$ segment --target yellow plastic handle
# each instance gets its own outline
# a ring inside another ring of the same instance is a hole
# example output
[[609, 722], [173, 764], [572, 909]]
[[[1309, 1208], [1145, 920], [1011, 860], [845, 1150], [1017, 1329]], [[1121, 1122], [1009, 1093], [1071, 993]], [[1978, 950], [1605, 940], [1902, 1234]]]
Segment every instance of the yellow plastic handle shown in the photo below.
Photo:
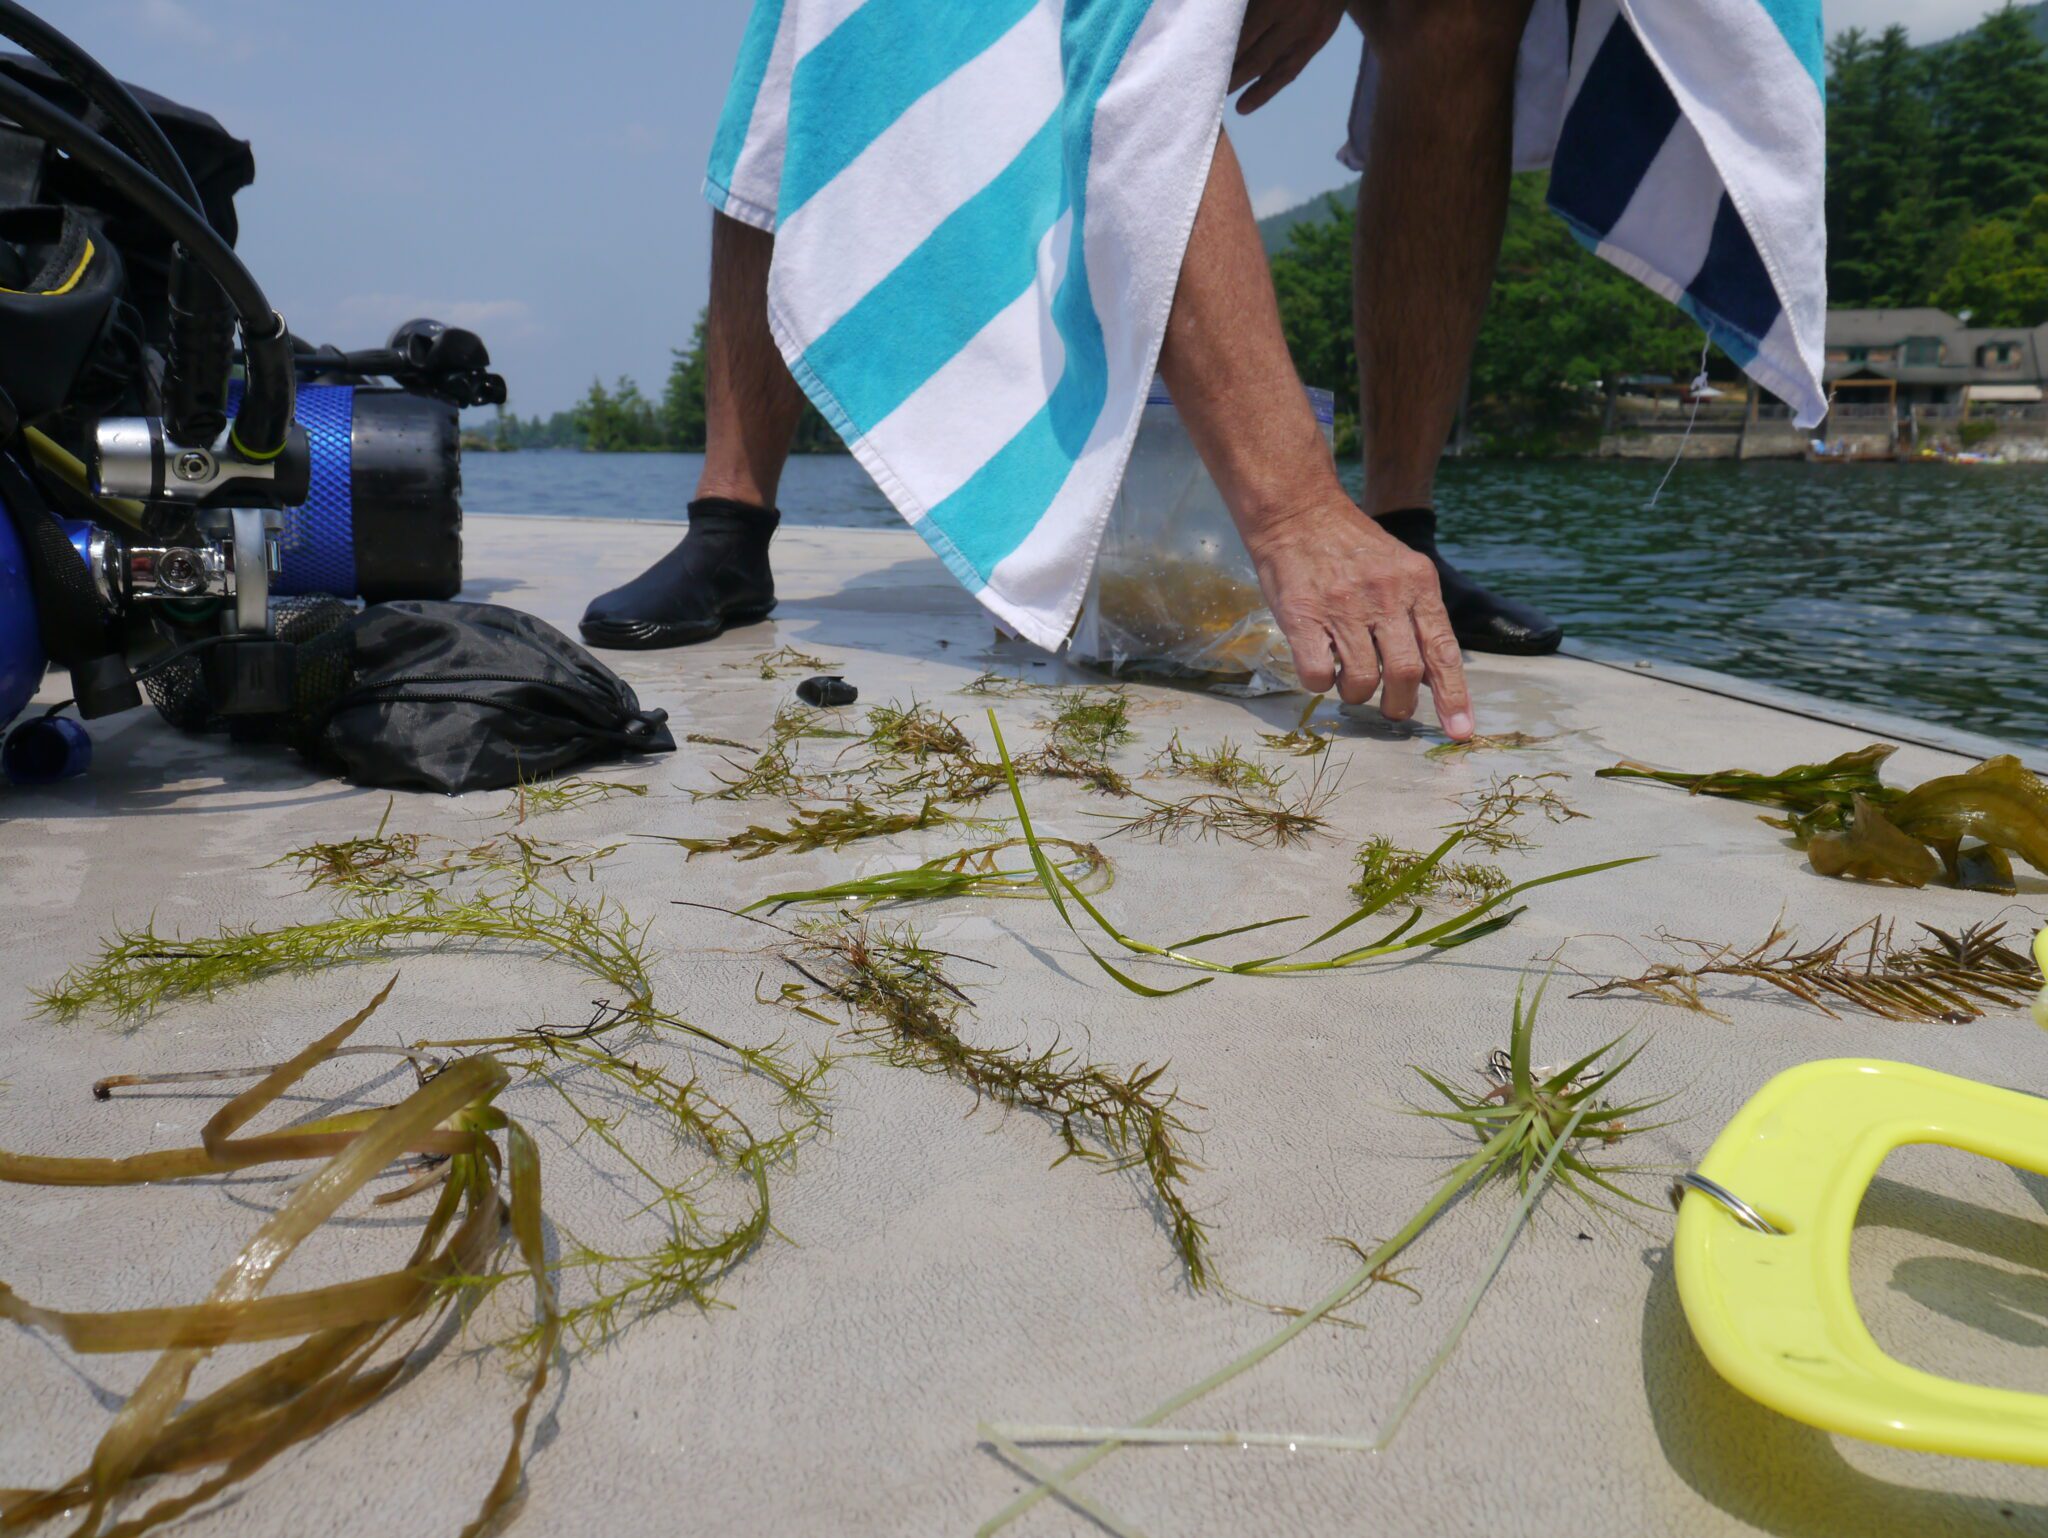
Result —
[[[1963, 1383], [1910, 1368], [1883, 1353], [1858, 1314], [1850, 1282], [1849, 1245], [1859, 1206], [1880, 1164], [1897, 1147], [1923, 1143], [1946, 1145], [2048, 1176], [2048, 1101], [1899, 1063], [1853, 1059], [1812, 1062], [1771, 1079], [1726, 1127], [1698, 1168], [1785, 1232], [1775, 1237], [1748, 1229], [1709, 1197], [1690, 1190], [1682, 1201], [1674, 1246], [1676, 1278], [1684, 1310], [1703, 1351], [1722, 1376], [1755, 1400], [1807, 1424], [1881, 1443], [1950, 1455], [2048, 1465], [2048, 1397]], [[2036, 947], [2048, 961], [2048, 935]]]

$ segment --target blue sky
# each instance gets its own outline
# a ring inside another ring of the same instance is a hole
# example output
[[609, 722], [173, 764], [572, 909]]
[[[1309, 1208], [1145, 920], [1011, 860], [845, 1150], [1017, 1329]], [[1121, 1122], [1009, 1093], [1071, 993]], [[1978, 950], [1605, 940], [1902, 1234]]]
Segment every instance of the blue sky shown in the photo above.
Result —
[[[509, 381], [514, 408], [545, 413], [568, 405], [594, 378], [630, 374], [654, 391], [706, 296], [709, 214], [696, 192], [746, 13], [746, 0], [350, 0], [319, 6], [296, 0], [46, 0], [42, 8], [119, 75], [209, 111], [255, 147], [259, 180], [240, 200], [244, 255], [300, 335], [353, 347], [380, 343], [393, 324], [421, 312], [480, 330]], [[1286, 207], [1343, 179], [1332, 156], [1341, 139], [1359, 44], [1349, 27], [1287, 94], [1231, 128], [1261, 213]], [[1984, 0], [1834, 0], [1828, 28], [1906, 20], [1921, 41], [1955, 32], [1985, 9]]]

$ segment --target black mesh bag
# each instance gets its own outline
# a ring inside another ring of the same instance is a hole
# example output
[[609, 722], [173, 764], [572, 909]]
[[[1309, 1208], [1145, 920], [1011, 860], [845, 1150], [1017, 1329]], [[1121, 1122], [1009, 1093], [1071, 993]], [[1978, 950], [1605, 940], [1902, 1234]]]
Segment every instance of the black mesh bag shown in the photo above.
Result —
[[370, 606], [341, 627], [299, 646], [290, 737], [309, 759], [364, 786], [458, 792], [504, 788], [599, 760], [675, 751], [664, 710], [643, 710], [632, 688], [582, 647], [534, 616], [496, 605], [402, 600]]

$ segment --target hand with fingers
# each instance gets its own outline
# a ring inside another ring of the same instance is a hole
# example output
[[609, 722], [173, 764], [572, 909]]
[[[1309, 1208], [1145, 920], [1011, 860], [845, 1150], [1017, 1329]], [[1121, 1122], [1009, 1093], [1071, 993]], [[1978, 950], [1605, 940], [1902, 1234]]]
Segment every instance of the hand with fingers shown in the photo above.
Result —
[[1396, 722], [1414, 716], [1422, 686], [1431, 691], [1442, 728], [1454, 739], [1465, 740], [1476, 731], [1461, 654], [1445, 611], [1434, 565], [1386, 533], [1345, 497], [1336, 496], [1249, 529], [1240, 524], [1266, 598], [1292, 650], [1297, 675], [1305, 689], [1319, 694], [1335, 687], [1344, 702], [1360, 705], [1379, 693], [1381, 714]]
[[1255, 112], [1285, 89], [1334, 36], [1347, 10], [1345, 0], [1249, 0], [1229, 89], [1234, 93], [1248, 86], [1236, 105], [1240, 115]]

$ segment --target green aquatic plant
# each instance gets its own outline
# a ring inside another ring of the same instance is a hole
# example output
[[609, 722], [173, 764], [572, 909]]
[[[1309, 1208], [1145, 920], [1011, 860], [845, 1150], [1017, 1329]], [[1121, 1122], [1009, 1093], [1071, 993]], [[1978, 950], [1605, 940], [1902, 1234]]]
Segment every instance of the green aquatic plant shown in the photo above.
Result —
[[[1431, 865], [1421, 881], [1409, 894], [1414, 901], [1425, 903], [1436, 901], [1478, 902], [1500, 893], [1513, 884], [1510, 877], [1499, 867], [1483, 863], [1440, 860]], [[1426, 852], [1397, 847], [1383, 834], [1367, 842], [1356, 857], [1360, 873], [1349, 889], [1359, 903], [1372, 901], [1430, 859]]]
[[1049, 746], [1060, 748], [1080, 757], [1099, 759], [1135, 739], [1136, 734], [1130, 723], [1131, 709], [1128, 695], [1119, 688], [1077, 688], [1056, 690], [1052, 699], [1053, 713], [1046, 723]]
[[1518, 731], [1499, 734], [1480, 734], [1461, 741], [1456, 740], [1440, 743], [1426, 750], [1424, 758], [1434, 761], [1448, 761], [1480, 752], [1523, 751], [1548, 745], [1556, 740], [1555, 736], [1537, 736]]
[[[1130, 779], [1105, 759], [1088, 756], [1056, 742], [1048, 742], [1016, 760], [1017, 773], [1031, 778], [1067, 780], [1081, 784], [1098, 793], [1120, 798], [1132, 795], [1135, 790]], [[996, 789], [1002, 788], [1004, 782], [1000, 765], [995, 765]]]
[[929, 948], [908, 928], [885, 930], [857, 923], [799, 932], [784, 955], [821, 993], [847, 1007], [856, 1018], [855, 1035], [896, 1066], [949, 1078], [972, 1091], [976, 1099], [1041, 1116], [1053, 1124], [1063, 1149], [1054, 1165], [1073, 1159], [1117, 1170], [1141, 1169], [1190, 1285], [1198, 1290], [1210, 1280], [1205, 1228], [1188, 1204], [1186, 1186], [1196, 1167], [1183, 1147], [1190, 1134], [1177, 1091], [1160, 1085], [1167, 1065], [1142, 1065], [1126, 1070], [1095, 1064], [1056, 1044], [1038, 1051], [1019, 1046], [991, 1047], [971, 1043], [962, 1037], [959, 1023], [972, 1002], [944, 973], [945, 955]]
[[963, 686], [958, 692], [968, 695], [1013, 698], [1057, 687], [1016, 676], [990, 671], [985, 671]]
[[1703, 773], [1665, 771], [1628, 760], [1596, 773], [1599, 778], [1642, 779], [1682, 788], [1690, 794], [1735, 799], [1778, 808], [1797, 815], [1826, 814], [1831, 823], [1847, 816], [1856, 795], [1880, 805], [1900, 794], [1881, 782], [1881, 767], [1897, 751], [1893, 745], [1871, 744], [1821, 763], [1799, 764], [1772, 775], [1733, 768]]
[[[1406, 875], [1309, 940], [1286, 951], [1229, 962], [1204, 954], [1209, 946], [1228, 939], [1306, 921], [1302, 915], [1257, 920], [1160, 946], [1123, 932], [1048, 857], [1036, 831], [993, 710], [988, 715], [1024, 839], [1035, 870], [1064, 925], [1079, 939], [1099, 968], [1129, 992], [1156, 999], [1202, 986], [1218, 975], [1277, 976], [1342, 970], [1413, 950], [1456, 948], [1506, 927], [1524, 910], [1505, 906], [1517, 896], [1540, 887], [1637, 863], [1642, 857], [1613, 860], [1523, 881], [1447, 919], [1424, 926], [1422, 906], [1414, 905], [1408, 917], [1372, 942], [1313, 959], [1306, 955], [1382, 911], [1412, 898], [1437, 866], [1470, 836], [1465, 828], [1454, 832]], [[1173, 988], [1154, 988], [1124, 973], [1085, 938], [1070, 908], [1078, 908], [1098, 934], [1126, 953], [1206, 975]]]
[[[939, 857], [911, 868], [851, 879], [821, 887], [772, 893], [739, 910], [743, 914], [801, 904], [854, 904], [863, 910], [880, 905], [962, 898], [1044, 899], [1046, 894], [1031, 864], [1006, 862], [1002, 857], [1027, 846], [1019, 839], [984, 845]], [[1113, 870], [1106, 856], [1096, 846], [1049, 838], [1041, 842], [1041, 849], [1065, 851], [1054, 858], [1055, 869], [1091, 893], [1106, 891], [1113, 882]]]
[[1960, 774], [1941, 776], [1908, 790], [1882, 784], [1879, 770], [1896, 749], [1875, 743], [1822, 764], [1798, 765], [1775, 776], [1730, 769], [1707, 775], [1680, 774], [1627, 763], [1599, 773], [1604, 777], [1645, 778], [1686, 788], [1693, 793], [1731, 797], [1773, 807], [1787, 814], [1762, 820], [1791, 834], [1817, 872], [1827, 876], [1892, 882], [1917, 889], [1943, 876], [1957, 888], [2007, 894], [2017, 891], [2011, 861], [2015, 856], [2048, 875], [2048, 784], [2011, 754], [1992, 757]]
[[862, 840], [935, 829], [987, 827], [986, 821], [958, 816], [935, 798], [927, 799], [916, 812], [878, 808], [857, 797], [842, 806], [798, 807], [787, 823], [779, 827], [757, 824], [723, 839], [654, 835], [685, 849], [691, 859], [703, 853], [728, 852], [744, 862], [780, 852], [808, 852], [819, 849], [838, 849]]
[[523, 825], [532, 817], [557, 813], [608, 800], [618, 796], [646, 797], [649, 788], [643, 784], [586, 780], [576, 776], [546, 781], [521, 781], [514, 787], [512, 803], [503, 815], [511, 817], [517, 825]]
[[1986, 1006], [2022, 1010], [2044, 981], [2023, 935], [2009, 940], [2004, 923], [1973, 924], [1953, 934], [1922, 923], [1925, 939], [1912, 945], [1895, 941], [1894, 926], [1879, 916], [1817, 945], [1801, 946], [1780, 923], [1762, 941], [1750, 948], [1667, 935], [1659, 937], [1686, 959], [1660, 962], [1638, 976], [1612, 979], [1580, 991], [1579, 997], [1639, 996], [1725, 1020], [1705, 1000], [1701, 984], [1713, 980], [1761, 983], [1836, 1018], [1831, 1002], [1889, 1020], [1960, 1024], [1980, 1019]]
[[1208, 751], [1199, 751], [1185, 747], [1177, 730], [1151, 764], [1152, 773], [1173, 777], [1201, 780], [1227, 791], [1277, 793], [1287, 777], [1246, 758], [1235, 743], [1226, 739]]
[[1261, 733], [1261, 741], [1269, 750], [1296, 756], [1316, 756], [1327, 750], [1330, 740], [1329, 735], [1314, 731], [1310, 725], [1312, 717], [1327, 696], [1319, 694], [1311, 698], [1304, 707], [1295, 727], [1288, 733]]
[[[1608, 1208], [1611, 1199], [1646, 1209], [1652, 1205], [1621, 1188], [1618, 1179], [1639, 1169], [1610, 1163], [1602, 1156], [1628, 1136], [1654, 1128], [1635, 1124], [1635, 1119], [1664, 1103], [1662, 1097], [1615, 1105], [1609, 1094], [1641, 1049], [1613, 1058], [1618, 1039], [1559, 1069], [1533, 1067], [1533, 1034], [1544, 988], [1540, 986], [1524, 1008], [1524, 990], [1517, 988], [1509, 1047], [1494, 1058], [1492, 1088], [1476, 1095], [1425, 1069], [1415, 1071], [1446, 1104], [1416, 1113], [1460, 1127], [1479, 1142], [1399, 1231], [1364, 1255], [1345, 1278], [1257, 1346], [1169, 1397], [1136, 1421], [1120, 1426], [1042, 1426], [999, 1423], [981, 1428], [1000, 1448], [1022, 1442], [1081, 1442], [1095, 1444], [1056, 1470], [1035, 1471], [1038, 1482], [977, 1529], [978, 1538], [988, 1538], [1048, 1495], [1074, 1496], [1071, 1483], [1123, 1445], [1148, 1442], [1376, 1452], [1390, 1446], [1415, 1402], [1446, 1364], [1544, 1189], [1553, 1181], [1590, 1208]], [[1186, 1407], [1261, 1364], [1299, 1335], [1347, 1303], [1419, 1238], [1455, 1202], [1493, 1185], [1512, 1185], [1520, 1196], [1504, 1232], [1437, 1354], [1404, 1391], [1381, 1431], [1372, 1437], [1179, 1428], [1170, 1423]], [[1111, 1520], [1111, 1531], [1128, 1530]]]
[[863, 741], [874, 754], [922, 763], [930, 757], [974, 758], [975, 748], [954, 719], [930, 706], [913, 701], [907, 706], [893, 703], [872, 708], [869, 712], [869, 729]]
[[[432, 1351], [433, 1326], [455, 1299], [450, 1284], [464, 1277], [503, 1276], [494, 1260], [508, 1237], [516, 1248], [535, 1299], [526, 1381], [511, 1416], [510, 1445], [462, 1538], [497, 1530], [521, 1484], [528, 1419], [548, 1380], [561, 1323], [544, 1251], [540, 1157], [532, 1135], [495, 1105], [510, 1076], [491, 1055], [471, 1056], [437, 1069], [396, 1105], [346, 1113], [268, 1133], [237, 1135], [313, 1068], [349, 1050], [344, 1044], [392, 992], [388, 983], [370, 1005], [284, 1063], [243, 1075], [259, 1080], [207, 1120], [200, 1146], [115, 1158], [35, 1156], [0, 1151], [0, 1182], [95, 1188], [229, 1174], [257, 1166], [312, 1162], [318, 1167], [269, 1215], [202, 1302], [129, 1311], [71, 1311], [34, 1304], [0, 1283], [0, 1318], [52, 1335], [81, 1353], [157, 1353], [154, 1362], [114, 1416], [85, 1470], [51, 1488], [0, 1490], [0, 1527], [18, 1528], [63, 1516], [79, 1535], [98, 1534], [112, 1506], [134, 1502], [159, 1475], [200, 1472], [199, 1482], [128, 1515], [109, 1531], [132, 1536], [157, 1528], [242, 1485], [279, 1454], [402, 1388]], [[438, 1184], [439, 1194], [404, 1268], [301, 1292], [272, 1292], [269, 1284], [304, 1240], [331, 1226], [341, 1206], [408, 1152], [436, 1160], [436, 1178], [378, 1198], [383, 1205]], [[238, 1347], [238, 1373], [197, 1398], [186, 1398], [195, 1371], [223, 1345]], [[252, 1364], [247, 1357], [264, 1344], [297, 1341]], [[416, 1343], [389, 1351], [406, 1332]]]

